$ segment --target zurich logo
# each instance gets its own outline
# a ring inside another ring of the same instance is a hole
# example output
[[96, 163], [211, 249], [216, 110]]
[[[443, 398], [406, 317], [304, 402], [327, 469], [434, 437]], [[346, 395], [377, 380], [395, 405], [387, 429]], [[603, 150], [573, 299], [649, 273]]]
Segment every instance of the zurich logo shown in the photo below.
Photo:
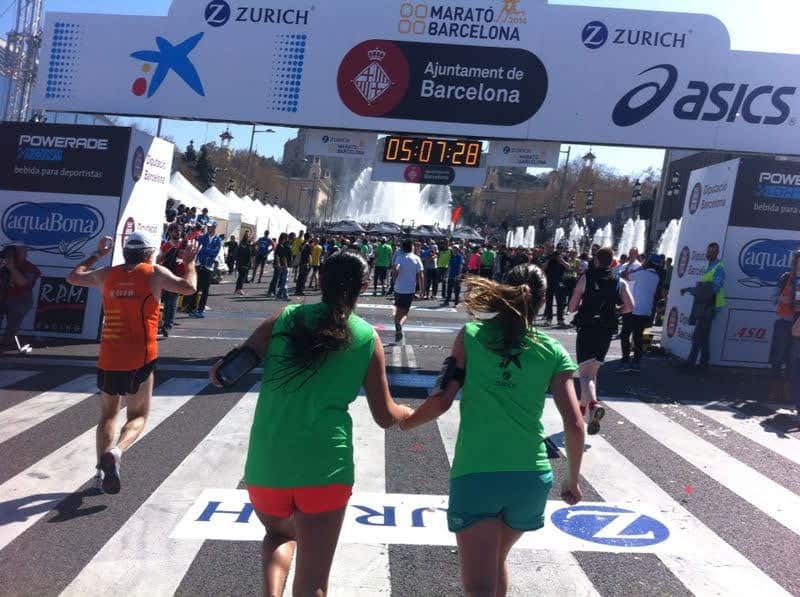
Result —
[[139, 81], [134, 84], [134, 93], [141, 95], [147, 86], [147, 98], [152, 97], [159, 89], [170, 71], [174, 71], [195, 93], [204, 97], [205, 93], [202, 82], [196, 68], [189, 58], [189, 54], [193, 51], [205, 34], [199, 33], [176, 45], [161, 37], [156, 37], [157, 51], [144, 50], [131, 53], [132, 58], [148, 63], [156, 63], [158, 66], [148, 86], [145, 80], [144, 86], [136, 86]]
[[622, 508], [598, 505], [581, 505], [560, 509], [553, 513], [551, 518], [554, 525], [562, 531], [572, 536], [589, 542], [618, 547], [644, 547], [660, 543], [666, 540], [670, 534], [669, 529], [659, 521], [651, 517]]
[[[677, 82], [679, 72], [675, 66], [668, 64], [661, 64], [642, 71], [640, 76], [653, 71], [660, 71], [666, 75], [666, 79], [663, 83], [652, 81], [639, 85], [627, 93], [615, 106], [612, 116], [613, 121], [617, 126], [624, 127], [635, 125], [646, 118], [662, 105], [672, 92]], [[650, 98], [637, 105], [631, 105], [643, 92], [652, 91]]]
[[739, 257], [739, 268], [746, 277], [739, 280], [739, 284], [749, 288], [776, 287], [779, 283], [781, 276], [791, 270], [792, 256], [794, 252], [800, 248], [800, 242], [793, 240], [756, 239], [748, 243], [741, 249]]
[[324, 135], [321, 140], [323, 144], [327, 144], [330, 140], [330, 138], [328, 135]]
[[509, 154], [511, 151], [511, 147], [509, 146], [504, 146], [503, 151], [504, 154]]
[[91, 205], [74, 204], [21, 202], [11, 205], [2, 216], [0, 227], [5, 236], [12, 242], [27, 246], [30, 250], [59, 255], [75, 260], [83, 258], [85, 254], [81, 250], [86, 243], [100, 235], [104, 228], [105, 222], [102, 213]]
[[226, 25], [231, 16], [231, 9], [229, 4], [224, 0], [212, 0], [207, 6], [205, 10], [205, 19], [208, 24], [213, 27], [220, 27]]
[[582, 41], [585, 46], [590, 49], [597, 49], [605, 45], [608, 39], [609, 33], [607, 26], [602, 21], [592, 21], [585, 26], [582, 32]]

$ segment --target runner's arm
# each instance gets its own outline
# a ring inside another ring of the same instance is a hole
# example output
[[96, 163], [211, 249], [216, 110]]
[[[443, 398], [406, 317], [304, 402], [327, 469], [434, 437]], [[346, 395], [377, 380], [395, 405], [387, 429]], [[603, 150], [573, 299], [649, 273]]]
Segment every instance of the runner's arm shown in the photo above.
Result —
[[98, 261], [110, 253], [113, 246], [113, 239], [107, 236], [99, 239], [97, 250], [74, 268], [67, 278], [67, 282], [73, 286], [86, 287], [102, 287], [104, 283], [105, 277], [106, 269], [93, 270], [89, 269]]
[[384, 430], [409, 417], [414, 412], [410, 407], [397, 404], [391, 396], [385, 366], [385, 356], [382, 343], [377, 331], [374, 331], [374, 351], [363, 383], [370, 409], [374, 420]]
[[[444, 391], [438, 389], [408, 418], [400, 424], [400, 428], [407, 431], [418, 427], [436, 419], [450, 409], [457, 394], [463, 385], [457, 381], [452, 379]], [[456, 339], [452, 348], [451, 356], [456, 359], [457, 368], [466, 369], [466, 354], [464, 344], [464, 332], [462, 328]]]
[[573, 382], [574, 370], [556, 374], [551, 381], [551, 390], [557, 407], [561, 415], [564, 427], [566, 452], [568, 457], [569, 475], [566, 485], [574, 488], [573, 496], [580, 500], [580, 495], [575, 497], [574, 492], [581, 493], [577, 486], [579, 480], [585, 437], [584, 421], [580, 409]]
[[[274, 325], [283, 312], [283, 309], [280, 310], [270, 318], [262, 323], [251, 335], [245, 342], [243, 346], [247, 347], [254, 351], [262, 360], [267, 353], [268, 348]], [[222, 363], [222, 359], [216, 362], [209, 371], [209, 378], [213, 385], [217, 387], [222, 387], [217, 378], [217, 370]]]
[[585, 291], [586, 283], [586, 278], [584, 274], [579, 280], [574, 291], [569, 304], [569, 312], [574, 313], [578, 311], [580, 304], [582, 298]]

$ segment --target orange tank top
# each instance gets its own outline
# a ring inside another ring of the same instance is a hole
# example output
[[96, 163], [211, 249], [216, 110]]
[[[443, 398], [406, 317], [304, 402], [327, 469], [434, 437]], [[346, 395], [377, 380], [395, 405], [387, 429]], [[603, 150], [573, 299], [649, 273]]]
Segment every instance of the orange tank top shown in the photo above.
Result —
[[152, 264], [140, 264], [130, 270], [123, 266], [113, 267], [107, 271], [103, 292], [104, 321], [98, 368], [107, 371], [133, 371], [156, 359], [158, 355], [157, 339], [160, 303], [152, 294], [151, 285], [154, 269]]

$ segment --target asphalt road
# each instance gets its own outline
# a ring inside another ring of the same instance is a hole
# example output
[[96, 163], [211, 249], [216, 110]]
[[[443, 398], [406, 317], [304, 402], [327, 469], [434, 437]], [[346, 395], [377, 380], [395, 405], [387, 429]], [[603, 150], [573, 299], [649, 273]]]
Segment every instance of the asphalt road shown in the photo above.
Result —
[[[232, 390], [219, 393], [203, 379], [209, 364], [237, 344], [284, 303], [264, 299], [265, 286], [249, 286], [247, 297], [234, 297], [230, 283], [214, 287], [205, 320], [181, 317], [171, 337], [160, 342], [161, 362], [148, 432], [123, 458], [123, 492], [115, 497], [91, 491], [96, 396], [92, 378], [96, 344], [40, 346], [26, 359], [6, 352], [0, 368], [0, 595], [81, 595], [118, 593], [130, 595], [251, 595], [259, 593], [259, 527], [241, 494], [241, 472], [259, 377], [251, 374]], [[585, 510], [565, 510], [554, 487], [545, 530], [530, 534], [510, 558], [512, 593], [522, 595], [800, 595], [800, 432], [781, 405], [765, 403], [764, 376], [754, 371], [716, 370], [699, 379], [665, 357], [649, 356], [639, 376], [619, 372], [617, 342], [600, 379], [600, 391], [609, 408], [601, 434], [588, 440], [583, 472]], [[458, 423], [457, 407], [436, 423], [408, 434], [396, 430], [382, 431], [371, 424], [363, 397], [351, 409], [355, 424], [357, 484], [333, 572], [331, 595], [461, 595], [457, 551], [438, 508], [447, 503], [448, 474]], [[465, 312], [426, 301], [413, 310], [404, 343], [395, 344], [390, 300], [366, 295], [360, 302], [359, 313], [378, 329], [385, 344], [392, 391], [399, 400], [415, 406], [424, 397], [466, 316]], [[565, 467], [558, 416], [550, 403], [544, 414], [556, 479], [561, 477]], [[574, 354], [574, 332], [557, 330], [552, 332]]]

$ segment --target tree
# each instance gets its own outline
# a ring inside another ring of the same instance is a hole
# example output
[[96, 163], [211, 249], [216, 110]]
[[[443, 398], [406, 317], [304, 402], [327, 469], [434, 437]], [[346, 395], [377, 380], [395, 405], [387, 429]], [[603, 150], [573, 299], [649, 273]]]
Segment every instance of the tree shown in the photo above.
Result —
[[209, 159], [209, 149], [207, 145], [202, 145], [197, 161], [197, 173], [200, 179], [204, 181], [210, 188], [214, 183], [214, 168]]
[[191, 140], [185, 151], [184, 156], [184, 160], [189, 163], [194, 163], [197, 159], [197, 154], [195, 150], [193, 140]]

